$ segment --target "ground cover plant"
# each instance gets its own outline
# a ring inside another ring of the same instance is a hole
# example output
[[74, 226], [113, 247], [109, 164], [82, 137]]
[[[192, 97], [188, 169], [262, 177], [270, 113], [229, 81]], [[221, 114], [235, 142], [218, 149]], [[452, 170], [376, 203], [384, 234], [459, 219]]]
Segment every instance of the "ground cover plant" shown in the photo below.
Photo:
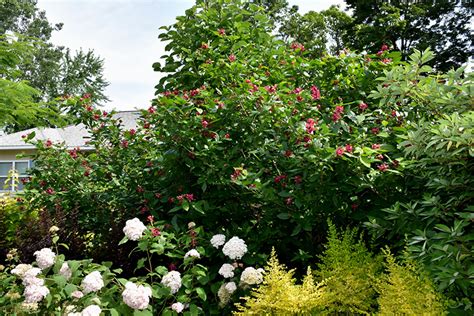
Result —
[[[91, 104], [90, 95], [64, 98], [62, 102], [92, 131], [88, 144], [96, 150], [87, 153], [48, 141], [36, 142], [35, 165], [18, 206], [38, 210], [37, 227], [48, 227], [40, 234], [16, 239], [21, 262], [32, 262], [35, 250], [30, 244], [38, 237], [46, 248], [56, 241], [47, 232], [53, 224], [61, 229], [55, 234], [67, 247], [60, 250], [70, 260], [113, 261], [114, 269], [122, 269], [120, 277], [150, 289], [153, 298], [148, 311], [168, 311], [177, 302], [191, 314], [230, 313], [239, 296], [248, 295], [252, 286], [239, 286], [243, 274], [253, 286], [271, 276], [273, 270], [285, 280], [289, 298], [303, 287], [308, 291], [308, 313], [390, 313], [394, 300], [410, 296], [434, 303], [425, 309], [442, 310], [440, 300], [451, 313], [472, 311], [472, 245], [473, 151], [472, 76], [462, 68], [439, 74], [427, 65], [434, 56], [430, 50], [414, 51], [407, 62], [400, 61], [400, 54], [383, 45], [378, 52], [360, 53], [347, 50], [314, 58], [301, 43], [282, 41], [271, 35], [273, 24], [261, 6], [245, 2], [224, 0], [211, 3], [199, 2], [174, 24], [163, 28], [161, 39], [167, 42], [167, 56], [153, 68], [166, 74], [157, 86], [156, 98], [148, 109], [142, 111], [136, 129], [124, 130], [119, 119]], [[159, 293], [164, 275], [178, 263], [191, 271], [182, 293]], [[130, 241], [119, 246], [127, 221], [135, 217], [149, 225], [138, 245], [139, 252], [132, 252], [136, 245]], [[96, 305], [111, 313], [109, 306], [131, 314], [120, 297], [127, 283], [119, 282]], [[300, 287], [271, 257], [269, 274], [261, 274], [273, 247], [282, 263], [295, 268], [295, 278], [301, 278], [309, 265], [317, 278], [307, 276]], [[332, 269], [330, 248], [325, 248], [326, 241], [347, 250], [344, 272]], [[366, 230], [365, 241], [354, 242], [354, 232], [337, 235], [326, 220], [330, 219], [337, 227], [358, 227]], [[350, 275], [357, 293], [341, 292], [346, 275]], [[64, 307], [70, 293], [62, 294], [48, 308]], [[244, 254], [215, 249], [229, 241]], [[199, 261], [183, 257], [194, 248], [200, 256]], [[385, 253], [386, 264], [377, 254], [388, 245], [394, 254]], [[393, 256], [405, 253], [406, 264], [397, 263]], [[110, 265], [93, 266], [109, 275]], [[427, 290], [418, 296], [409, 293], [418, 287]], [[393, 290], [400, 282], [409, 284], [408, 289]], [[7, 284], [13, 281], [9, 272], [1, 274]], [[75, 286], [89, 271], [78, 273]], [[79, 303], [76, 313], [93, 301]], [[11, 308], [16, 308], [23, 298], [17, 297]], [[55, 261], [55, 274], [64, 259]], [[26, 142], [32, 142], [34, 134], [25, 135]], [[433, 287], [445, 295], [441, 300]], [[405, 308], [416, 312], [412, 303]], [[303, 307], [291, 304], [296, 312]], [[265, 296], [265, 287], [257, 294]], [[119, 279], [112, 270], [110, 277]], [[351, 257], [361, 258], [355, 264]]]

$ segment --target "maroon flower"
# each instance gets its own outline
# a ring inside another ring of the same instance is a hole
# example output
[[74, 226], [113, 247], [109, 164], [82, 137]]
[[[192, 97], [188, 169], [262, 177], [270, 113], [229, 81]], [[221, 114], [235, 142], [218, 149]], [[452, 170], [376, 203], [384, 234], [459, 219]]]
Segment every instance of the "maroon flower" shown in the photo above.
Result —
[[388, 168], [389, 170], [389, 168], [388, 164], [384, 163], [382, 164], [381, 164], [377, 166], [378, 170], [382, 171], [380, 172], [385, 172]]
[[265, 86], [265, 90], [270, 93], [275, 93], [277, 88], [277, 85], [276, 84], [272, 86]]
[[349, 144], [346, 144], [345, 149], [347, 152], [352, 153], [353, 149], [353, 146]]
[[135, 135], [136, 134], [136, 130], [134, 129], [130, 129], [129, 132], [131, 136]]
[[234, 62], [236, 60], [236, 56], [233, 54], [232, 54], [228, 56], [228, 60], [231, 62]]
[[51, 147], [52, 145], [52, 141], [49, 139], [47, 139], [45, 143], [46, 148], [47, 147]]
[[338, 147], [336, 150], [336, 156], [340, 157], [343, 156], [343, 155], [345, 151], [345, 149], [341, 147]]
[[376, 135], [379, 134], [380, 130], [378, 127], [375, 127], [371, 129], [372, 134]]
[[362, 111], [366, 110], [368, 107], [369, 106], [365, 103], [363, 102], [359, 104], [359, 109]]
[[124, 148], [127, 148], [129, 144], [130, 143], [126, 140], [122, 140], [121, 142], [121, 146]]
[[201, 45], [201, 49], [208, 49], [209, 47], [210, 46], [206, 43], [204, 43]]
[[289, 198], [285, 199], [285, 203], [286, 205], [290, 205], [293, 204], [293, 198], [291, 197], [287, 197]]
[[50, 195], [52, 195], [56, 192], [50, 187], [48, 188], [47, 188], [45, 192]]
[[371, 148], [375, 150], [376, 150], [380, 149], [381, 145], [379, 144], [372, 144]]
[[225, 34], [225, 29], [221, 28], [219, 29], [218, 30], [219, 34], [221, 35], [225, 35], [226, 33]]
[[208, 121], [207, 121], [203, 119], [201, 122], [201, 124], [203, 128], [207, 128], [209, 124]]
[[316, 122], [314, 119], [310, 118], [306, 121], [306, 132], [310, 134], [313, 134], [315, 130], [315, 126]]
[[298, 175], [294, 177], [294, 180], [295, 184], [299, 184], [302, 183], [302, 177]]
[[310, 89], [311, 89], [311, 95], [313, 100], [319, 100], [321, 96], [320, 97], [320, 92], [318, 88], [317, 87], [313, 85]]
[[153, 237], [156, 237], [161, 235], [161, 233], [159, 229], [154, 227], [155, 228], [151, 228], [151, 233]]

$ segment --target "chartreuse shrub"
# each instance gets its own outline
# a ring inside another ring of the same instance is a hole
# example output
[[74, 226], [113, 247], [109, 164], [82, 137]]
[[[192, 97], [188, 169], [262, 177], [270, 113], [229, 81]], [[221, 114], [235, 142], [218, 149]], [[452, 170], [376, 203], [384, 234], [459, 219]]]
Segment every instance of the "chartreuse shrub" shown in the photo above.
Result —
[[415, 262], [410, 259], [406, 259], [401, 263], [397, 263], [394, 257], [388, 249], [384, 249], [386, 273], [379, 278], [375, 286], [379, 295], [377, 302], [379, 306], [379, 315], [392, 315], [396, 314], [411, 315], [442, 315], [446, 313], [443, 306], [440, 295], [436, 290], [432, 282]]
[[18, 231], [22, 225], [22, 223], [35, 219], [37, 216], [37, 212], [31, 210], [24, 205], [20, 205], [19, 200], [7, 194], [0, 194], [0, 255], [5, 255], [8, 249], [16, 247], [16, 238]]
[[303, 314], [309, 314], [317, 307], [322, 306], [324, 291], [324, 284], [322, 283], [316, 285], [309, 269], [301, 284], [296, 284], [296, 280], [294, 277], [294, 270], [289, 270], [282, 264], [278, 260], [274, 249], [272, 253], [266, 267], [263, 282], [259, 287], [253, 290], [250, 296], [243, 298], [244, 302], [236, 304], [237, 310], [233, 315], [280, 315]]
[[[401, 263], [397, 263], [393, 255], [386, 249], [382, 255], [375, 255], [366, 248], [361, 240], [356, 240], [358, 231], [351, 229], [338, 233], [335, 227], [330, 223], [328, 242], [317, 271], [313, 273], [309, 272], [303, 279], [302, 284], [298, 284], [294, 276], [294, 270], [287, 270], [285, 266], [279, 263], [274, 252], [268, 261], [262, 284], [253, 290], [249, 296], [243, 298], [243, 302], [236, 304], [237, 310], [234, 315], [306, 315], [369, 314], [392, 315], [396, 314], [411, 315], [441, 315], [445, 314], [442, 298], [422, 269], [410, 259], [406, 259]], [[382, 262], [384, 256], [386, 263]]]
[[333, 224], [329, 223], [329, 233], [325, 251], [321, 256], [321, 263], [318, 264], [318, 270], [314, 272], [318, 280], [327, 280], [323, 296], [324, 300], [324, 305], [320, 312], [329, 313], [371, 313], [375, 308], [375, 290], [373, 285], [375, 280], [381, 271], [382, 265], [382, 258], [379, 256], [374, 256], [366, 247], [362, 240], [356, 240], [358, 233], [357, 229], [348, 229], [339, 233]]

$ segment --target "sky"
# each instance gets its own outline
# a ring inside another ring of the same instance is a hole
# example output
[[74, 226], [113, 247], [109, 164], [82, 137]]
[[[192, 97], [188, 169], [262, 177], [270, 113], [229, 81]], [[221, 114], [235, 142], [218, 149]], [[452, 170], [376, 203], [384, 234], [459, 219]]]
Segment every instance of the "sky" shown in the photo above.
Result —
[[[73, 50], [94, 50], [95, 54], [104, 59], [104, 76], [110, 84], [104, 92], [112, 101], [104, 105], [105, 109], [130, 110], [137, 108], [148, 108], [155, 91], [154, 86], [159, 82], [160, 74], [153, 71], [152, 64], [160, 60], [160, 56], [165, 55], [164, 46], [158, 38], [160, 26], [169, 25], [174, 23], [176, 16], [183, 15], [185, 10], [194, 4], [195, 0], [38, 0], [38, 7], [45, 12], [50, 23], [64, 23], [63, 30], [54, 33], [51, 40], [54, 44], [64, 46]], [[298, 5], [300, 12], [304, 13], [311, 10], [316, 11], [324, 10], [335, 4], [343, 5], [344, 0], [289, 0], [290, 5]]]

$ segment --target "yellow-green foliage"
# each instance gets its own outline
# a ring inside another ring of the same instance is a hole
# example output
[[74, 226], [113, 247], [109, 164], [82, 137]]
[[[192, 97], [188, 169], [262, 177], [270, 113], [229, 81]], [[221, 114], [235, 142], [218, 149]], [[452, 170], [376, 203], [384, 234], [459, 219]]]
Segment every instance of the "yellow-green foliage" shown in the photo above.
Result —
[[357, 230], [347, 230], [339, 234], [333, 224], [329, 223], [329, 232], [328, 241], [325, 251], [321, 257], [322, 262], [318, 266], [319, 270], [315, 273], [319, 280], [327, 280], [323, 296], [324, 306], [319, 312], [323, 314], [344, 313], [348, 313], [352, 314], [357, 313], [373, 313], [376, 309], [376, 292], [373, 285], [376, 277], [381, 272], [382, 264], [382, 260], [380, 256], [374, 257], [372, 253], [368, 251], [364, 244], [361, 240], [356, 241]]
[[294, 270], [287, 271], [286, 267], [279, 262], [273, 249], [271, 257], [265, 269], [265, 273], [263, 283], [257, 288], [252, 291], [249, 297], [242, 298], [245, 300], [244, 305], [240, 304], [236, 304], [238, 311], [233, 315], [311, 315], [313, 310], [321, 304], [321, 299], [323, 284], [315, 284], [309, 268], [308, 272], [301, 285], [297, 284], [295, 279], [293, 278]]
[[16, 231], [18, 227], [23, 221], [32, 217], [32, 216], [36, 216], [36, 212], [28, 212], [21, 209], [18, 204], [14, 198], [8, 195], [4, 194], [0, 194], [0, 249], [6, 249], [14, 247], [14, 243], [16, 235]]
[[402, 264], [398, 264], [389, 250], [385, 250], [386, 263], [385, 264], [388, 274], [383, 276], [377, 283], [377, 289], [380, 294], [378, 301], [380, 315], [393, 315], [397, 314], [406, 315], [443, 315], [444, 311], [439, 294], [435, 290], [431, 281], [425, 276], [417, 265], [412, 260], [407, 260]]

